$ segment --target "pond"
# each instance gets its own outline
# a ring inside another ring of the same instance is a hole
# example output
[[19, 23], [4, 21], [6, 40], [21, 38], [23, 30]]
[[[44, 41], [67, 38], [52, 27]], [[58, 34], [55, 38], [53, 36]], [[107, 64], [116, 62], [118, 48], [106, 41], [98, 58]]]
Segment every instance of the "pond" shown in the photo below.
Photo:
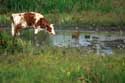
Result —
[[114, 42], [123, 43], [124, 45], [125, 39], [125, 34], [121, 34], [120, 32], [101, 32], [89, 31], [83, 32], [85, 31], [81, 31], [77, 32], [79, 33], [79, 38], [77, 39], [72, 37], [75, 31], [76, 32], [75, 30], [74, 30], [57, 30], [56, 33], [56, 35], [52, 37], [53, 45], [58, 46], [71, 46], [71, 47], [75, 45], [73, 44], [79, 44], [79, 46], [86, 46], [90, 45], [90, 41], [91, 43], [95, 41], [98, 42], [104, 42], [102, 43], [110, 42]]
[[[93, 48], [94, 47], [97, 51], [98, 52], [103, 52], [107, 54], [112, 54], [112, 50], [113, 48], [117, 48], [124, 49], [125, 47], [125, 34], [121, 32], [105, 32], [107, 31], [103, 32], [90, 31], [86, 31], [78, 30], [80, 31], [72, 30], [56, 30], [56, 35], [51, 37], [53, 43], [51, 43], [55, 46], [60, 47], [84, 47], [88, 48], [89, 47]], [[73, 37], [74, 33], [79, 37], [77, 38]], [[76, 34], [79, 33], [79, 35]], [[98, 51], [99, 50], [101, 51]]]

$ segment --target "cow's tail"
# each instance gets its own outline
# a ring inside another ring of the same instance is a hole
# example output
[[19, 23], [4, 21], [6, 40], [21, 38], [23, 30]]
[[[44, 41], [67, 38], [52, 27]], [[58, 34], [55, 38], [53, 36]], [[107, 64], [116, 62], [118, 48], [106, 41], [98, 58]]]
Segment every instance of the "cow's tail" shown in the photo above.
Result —
[[11, 18], [11, 32], [12, 36], [15, 36], [15, 29], [13, 16], [11, 14], [10, 20]]

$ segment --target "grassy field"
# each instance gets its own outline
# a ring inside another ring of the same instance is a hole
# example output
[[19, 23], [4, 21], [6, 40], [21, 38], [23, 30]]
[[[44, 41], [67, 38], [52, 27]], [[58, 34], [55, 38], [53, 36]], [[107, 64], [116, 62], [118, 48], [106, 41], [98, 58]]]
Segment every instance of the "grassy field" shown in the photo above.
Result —
[[[124, 49], [115, 49], [113, 55], [105, 56], [99, 55], [84, 48], [64, 48], [54, 47], [50, 45], [49, 44], [49, 37], [43, 34], [40, 34], [39, 38], [40, 36], [41, 41], [46, 40], [46, 42], [40, 43], [44, 46], [40, 47], [37, 47], [31, 44], [35, 43], [31, 41], [29, 36], [24, 34], [25, 38], [17, 38], [14, 42], [16, 43], [13, 43], [13, 38], [8, 34], [5, 32], [0, 31], [0, 83], [125, 83], [125, 53]], [[125, 0], [29, 0], [0, 0], [0, 25], [3, 24], [10, 24], [10, 17], [11, 13], [16, 12], [23, 12], [34, 11], [42, 13], [50, 22], [55, 24], [58, 25], [78, 25], [101, 26], [119, 26], [123, 27], [125, 24]]]
[[123, 53], [123, 50], [117, 51], [117, 53], [111, 56], [103, 56], [97, 55], [94, 53], [87, 53], [86, 50], [75, 48], [60, 48], [48, 47], [44, 47], [46, 48], [40, 50], [39, 48], [31, 49], [30, 47], [30, 51], [25, 53], [26, 52], [18, 52], [13, 54], [3, 55], [0, 56], [0, 83], [125, 83], [125, 53]]

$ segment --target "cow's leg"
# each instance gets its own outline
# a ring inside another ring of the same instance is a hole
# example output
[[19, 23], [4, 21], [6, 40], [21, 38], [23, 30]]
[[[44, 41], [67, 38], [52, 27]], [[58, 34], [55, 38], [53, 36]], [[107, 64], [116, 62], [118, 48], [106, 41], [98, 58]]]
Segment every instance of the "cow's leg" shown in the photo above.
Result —
[[15, 36], [15, 27], [14, 23], [11, 23], [11, 32], [12, 36]]
[[18, 35], [19, 37], [20, 33], [20, 32], [22, 28], [21, 24], [19, 24], [15, 26], [15, 35]]
[[38, 46], [37, 37], [38, 32], [39, 32], [38, 28], [34, 28], [34, 43], [37, 47]]
[[34, 29], [34, 33], [35, 35], [38, 34], [39, 30], [40, 29]]

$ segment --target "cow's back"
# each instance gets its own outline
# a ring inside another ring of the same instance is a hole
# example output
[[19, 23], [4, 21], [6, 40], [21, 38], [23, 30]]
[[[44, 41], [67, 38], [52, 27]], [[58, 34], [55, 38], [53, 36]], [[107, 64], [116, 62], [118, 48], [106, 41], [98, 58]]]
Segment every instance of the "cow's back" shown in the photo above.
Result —
[[27, 26], [33, 26], [31, 25], [35, 24], [35, 19], [36, 21], [35, 16], [35, 14], [33, 13], [28, 12], [30, 13], [25, 13], [23, 16], [25, 21], [27, 24]]

